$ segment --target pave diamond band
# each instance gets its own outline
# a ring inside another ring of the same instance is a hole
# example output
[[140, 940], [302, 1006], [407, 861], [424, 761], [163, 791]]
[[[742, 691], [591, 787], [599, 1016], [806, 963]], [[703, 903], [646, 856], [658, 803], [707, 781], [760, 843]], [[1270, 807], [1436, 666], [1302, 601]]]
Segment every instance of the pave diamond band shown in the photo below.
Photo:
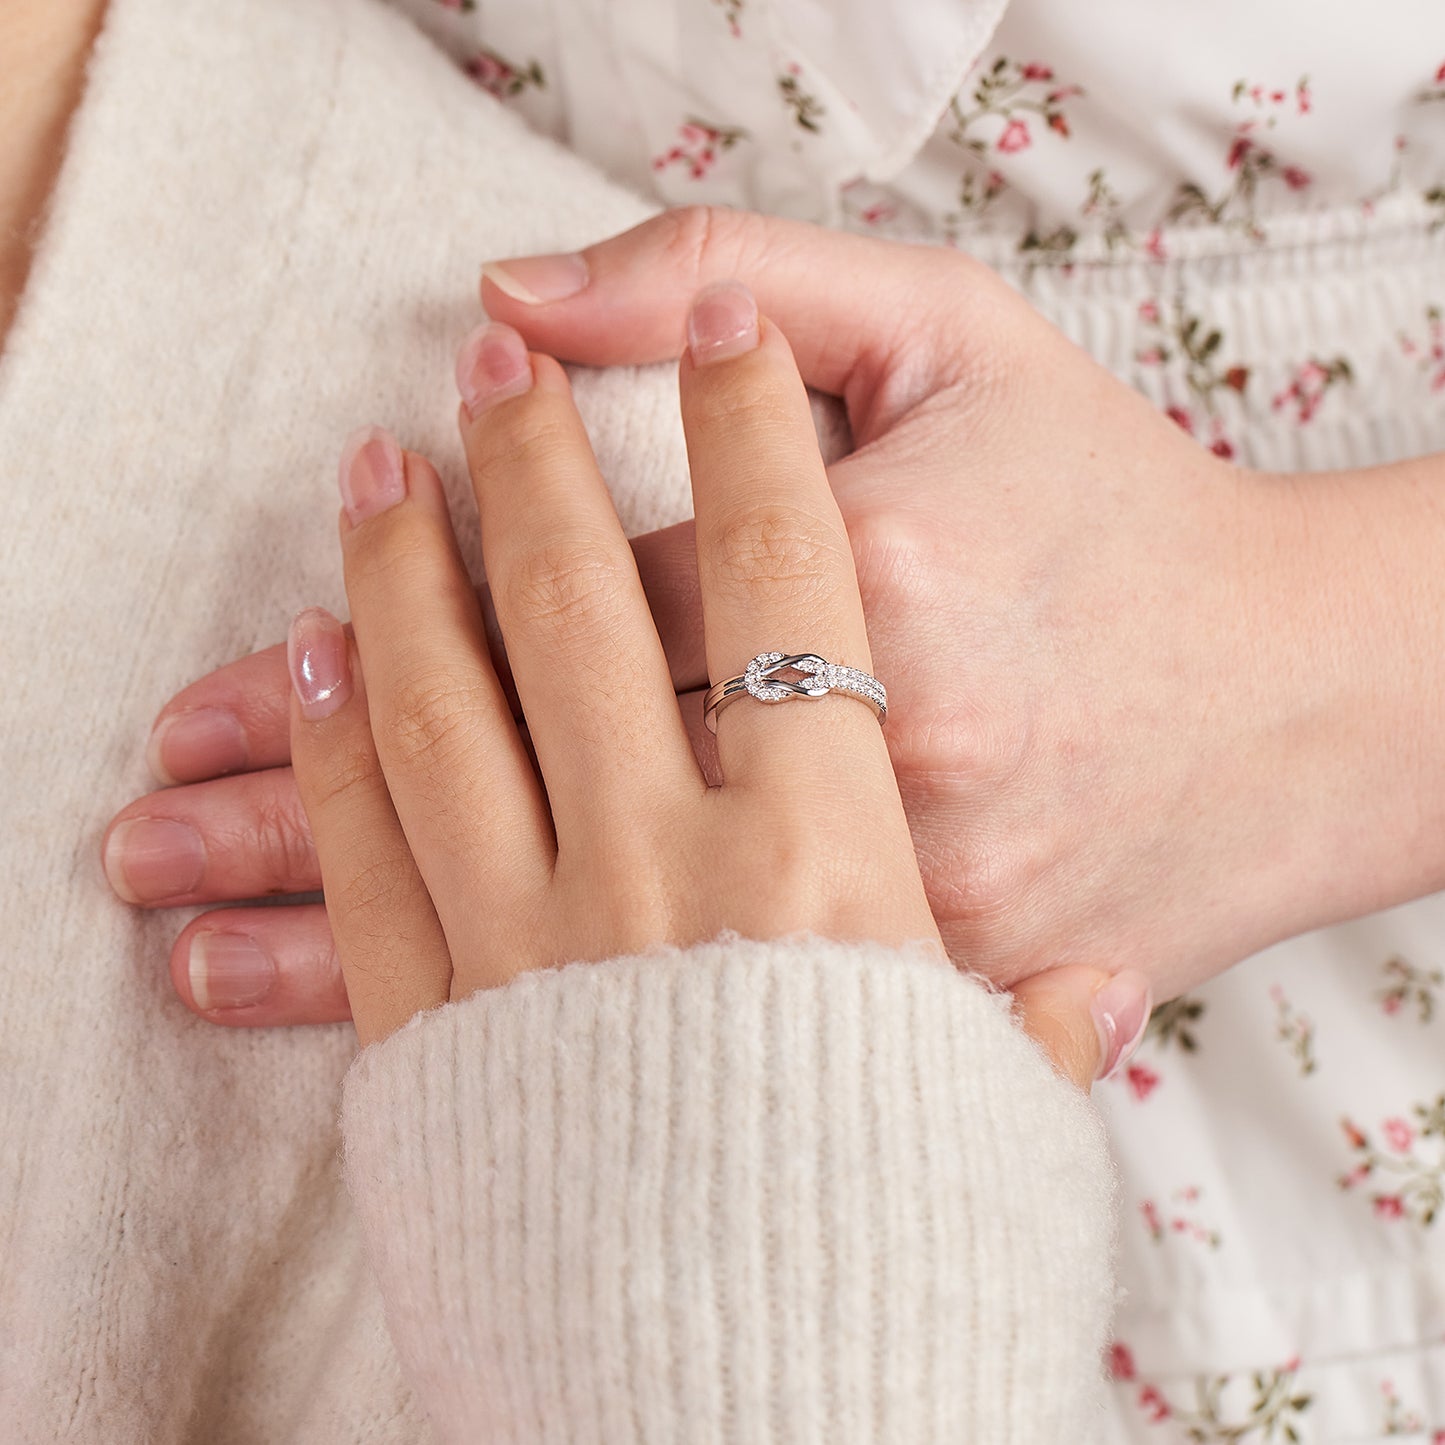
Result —
[[[857, 698], [873, 707], [881, 725], [887, 715], [886, 689], [876, 678], [862, 670], [831, 663], [813, 653], [787, 655], [779, 652], [764, 652], [753, 658], [743, 674], [712, 686], [704, 699], [704, 720], [710, 731], [717, 732], [717, 713], [741, 697], [749, 696], [761, 702], [772, 703], [801, 698], [817, 699], [834, 692]], [[791, 678], [780, 675], [789, 672], [799, 675]]]

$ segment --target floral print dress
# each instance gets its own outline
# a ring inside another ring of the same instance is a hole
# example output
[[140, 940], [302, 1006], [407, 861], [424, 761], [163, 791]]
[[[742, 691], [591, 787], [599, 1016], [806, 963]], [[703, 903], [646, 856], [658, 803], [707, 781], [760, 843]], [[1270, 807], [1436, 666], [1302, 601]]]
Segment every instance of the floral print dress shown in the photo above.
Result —
[[[484, 90], [622, 181], [666, 203], [719, 202], [968, 250], [1000, 270], [1060, 327], [1217, 454], [1271, 470], [1352, 467], [1445, 449], [1445, 7], [1437, 0], [1395, 0], [1371, 10], [1339, 0], [1218, 0], [1189, 6], [1141, 0], [898, 0], [397, 0], [457, 56]], [[1143, 1048], [1122, 1076], [1098, 1089], [1120, 1163], [1124, 1222], [1109, 1444], [1445, 1442], [1445, 895], [1279, 945], [1155, 1013]]]

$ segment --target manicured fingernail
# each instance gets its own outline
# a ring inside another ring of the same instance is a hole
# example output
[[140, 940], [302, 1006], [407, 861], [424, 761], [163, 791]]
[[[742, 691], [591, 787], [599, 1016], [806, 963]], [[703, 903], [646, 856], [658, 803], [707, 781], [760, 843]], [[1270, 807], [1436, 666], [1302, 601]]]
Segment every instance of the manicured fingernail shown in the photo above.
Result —
[[191, 893], [200, 883], [206, 864], [205, 847], [199, 834], [187, 824], [176, 820], [143, 818], [124, 821], [113, 829], [106, 840], [103, 863], [111, 888], [129, 903], [153, 903]]
[[287, 657], [291, 679], [304, 718], [314, 721], [328, 717], [351, 697], [352, 685], [346, 639], [341, 623], [324, 608], [309, 608], [297, 613], [288, 632]]
[[1126, 969], [1113, 976], [1094, 994], [1091, 1007], [1100, 1042], [1102, 1063], [1098, 1078], [1108, 1078], [1131, 1057], [1141, 1041], [1151, 1015], [1151, 992], [1149, 982], [1141, 973]]
[[241, 934], [200, 932], [193, 936], [188, 955], [188, 978], [192, 999], [197, 1009], [204, 1011], [240, 1008], [261, 1003], [271, 994], [277, 979], [276, 965], [267, 951], [251, 937]]
[[689, 317], [687, 332], [689, 352], [694, 365], [701, 366], [733, 357], [756, 348], [759, 340], [757, 305], [751, 293], [741, 282], [727, 280], [710, 284], [695, 297]]
[[162, 718], [153, 729], [147, 748], [147, 761], [153, 775], [167, 786], [245, 769], [248, 759], [248, 746], [245, 733], [238, 719], [225, 709], [200, 708]]
[[345, 444], [339, 464], [339, 488], [349, 520], [356, 524], [393, 506], [406, 496], [406, 486], [403, 457], [400, 446], [392, 434], [380, 427], [368, 426], [353, 432]]
[[505, 399], [523, 394], [532, 388], [533, 376], [526, 344], [513, 328], [498, 323], [488, 323], [474, 330], [462, 343], [456, 358], [456, 382], [463, 401], [469, 413], [474, 417]]
[[585, 258], [576, 253], [542, 255], [510, 259], [505, 262], [486, 262], [482, 268], [482, 275], [509, 297], [525, 304], [536, 305], [561, 300], [577, 294], [589, 283], [589, 271]]

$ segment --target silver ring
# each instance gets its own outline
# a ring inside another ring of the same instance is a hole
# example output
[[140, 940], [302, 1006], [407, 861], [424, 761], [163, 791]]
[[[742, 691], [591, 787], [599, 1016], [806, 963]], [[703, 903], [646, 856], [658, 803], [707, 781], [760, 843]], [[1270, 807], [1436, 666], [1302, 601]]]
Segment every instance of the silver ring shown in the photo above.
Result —
[[[779, 652], [764, 652], [752, 659], [743, 674], [713, 685], [704, 698], [704, 719], [709, 731], [717, 733], [717, 713], [740, 697], [749, 696], [761, 702], [772, 703], [802, 698], [818, 699], [834, 692], [856, 698], [872, 706], [881, 725], [887, 713], [887, 696], [883, 684], [870, 674], [859, 669], [833, 664], [813, 653], [787, 655]], [[784, 679], [777, 674], [791, 670], [802, 675], [801, 679]]]

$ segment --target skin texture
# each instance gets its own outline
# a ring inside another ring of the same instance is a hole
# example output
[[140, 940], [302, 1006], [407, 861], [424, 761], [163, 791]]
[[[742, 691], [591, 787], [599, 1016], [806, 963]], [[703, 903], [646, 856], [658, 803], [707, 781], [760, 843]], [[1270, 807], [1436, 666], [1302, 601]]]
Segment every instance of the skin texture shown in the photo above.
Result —
[[[475, 592], [462, 564], [436, 471], [375, 429], [349, 448], [342, 467], [342, 549], [354, 634], [315, 609], [299, 616], [289, 641], [291, 758], [316, 847], [343, 976], [362, 1043], [387, 1035], [416, 1012], [508, 981], [522, 970], [707, 939], [727, 928], [760, 939], [799, 932], [941, 949], [882, 732], [870, 709], [846, 697], [768, 707], [740, 702], [718, 720], [717, 783], [704, 775], [674, 695], [672, 676], [633, 558], [593, 458], [563, 370], [502, 325], [471, 337], [460, 356], [461, 428], [481, 518], [484, 556], [531, 746], [525, 744], [490, 658]], [[679, 378], [697, 514], [696, 545], [706, 666], [719, 677], [742, 671], [759, 637], [872, 668], [852, 552], [813, 434], [808, 401], [787, 343], [740, 286], [700, 296]], [[1079, 1037], [1056, 1050], [1082, 1083], [1099, 1067], [1086, 1012], [1073, 1010]], [[820, 754], [840, 760], [827, 790], [794, 787]], [[1070, 1014], [1057, 1001], [1034, 1011], [1064, 1041]], [[596, 657], [629, 659], [599, 675]], [[567, 679], [594, 678], [580, 694]]]
[[62, 161], [66, 130], [83, 91], [85, 64], [106, 10], [104, 0], [8, 0], [0, 9], [0, 55], [5, 56], [5, 84], [0, 87], [0, 132], [6, 139], [0, 150], [0, 347], [4, 344], [28, 275], [40, 221]]
[[[525, 262], [489, 269], [482, 301], [536, 346], [589, 365], [674, 357], [696, 286], [723, 275], [742, 275], [791, 340], [806, 382], [845, 400], [857, 450], [828, 470], [849, 533], [875, 657], [894, 706], [886, 734], [933, 913], [951, 957], [1007, 986], [1063, 964], [1143, 971], [1166, 998], [1280, 938], [1445, 886], [1445, 755], [1433, 744], [1445, 652], [1445, 575], [1436, 564], [1445, 530], [1439, 457], [1356, 472], [1274, 477], [1239, 469], [1209, 454], [1060, 335], [988, 270], [943, 249], [902, 246], [734, 212], [691, 210], [669, 213], [583, 253], [585, 286], [566, 298], [537, 304]], [[173, 902], [202, 902], [317, 886], [305, 828], [285, 773], [284, 680], [276, 653], [249, 658], [186, 689], [162, 711], [162, 729], [196, 708], [223, 707], [241, 719], [252, 773], [139, 799], [120, 815], [184, 817], [219, 847], [216, 878]], [[679, 693], [705, 685], [691, 524], [634, 541], [634, 552]], [[298, 919], [305, 946], [272, 938], [282, 982], [320, 953], [321, 924]], [[171, 777], [202, 778], [213, 759], [156, 747], [155, 760], [185, 762]], [[305, 1020], [282, 989], [255, 1018]], [[190, 940], [181, 938], [172, 965], [180, 976]]]

